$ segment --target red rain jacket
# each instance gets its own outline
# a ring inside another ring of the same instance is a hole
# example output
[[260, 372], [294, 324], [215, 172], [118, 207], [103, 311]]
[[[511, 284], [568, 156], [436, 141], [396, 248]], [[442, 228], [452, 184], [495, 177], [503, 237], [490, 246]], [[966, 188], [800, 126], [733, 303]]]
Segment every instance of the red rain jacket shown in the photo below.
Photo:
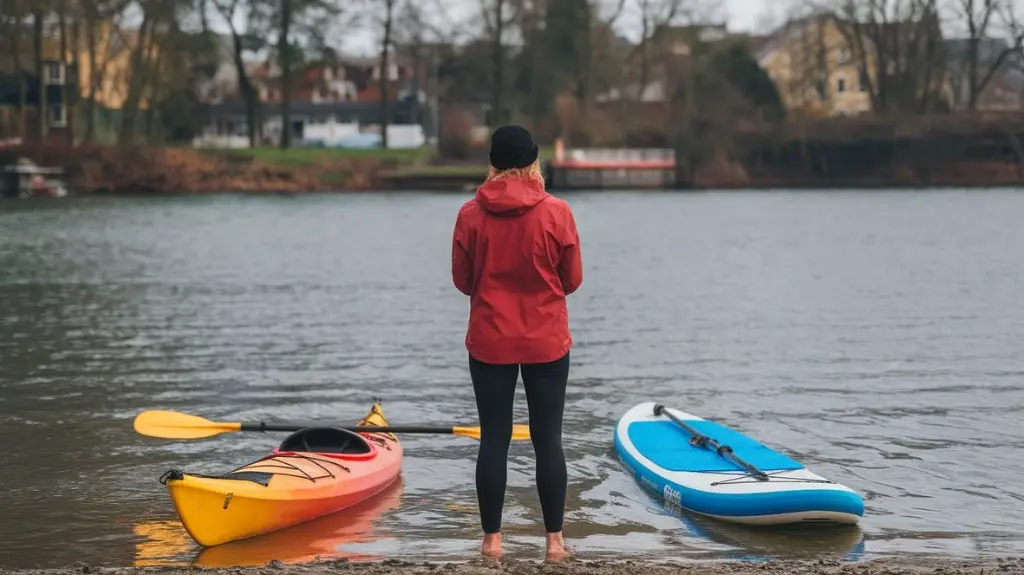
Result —
[[582, 282], [582, 262], [577, 227], [568, 203], [545, 192], [543, 181], [510, 177], [485, 182], [459, 211], [453, 234], [452, 271], [454, 285], [470, 298], [470, 315], [465, 343], [470, 354], [479, 361], [497, 364], [550, 362], [559, 359], [569, 351], [573, 343], [569, 329], [566, 295], [574, 292]]

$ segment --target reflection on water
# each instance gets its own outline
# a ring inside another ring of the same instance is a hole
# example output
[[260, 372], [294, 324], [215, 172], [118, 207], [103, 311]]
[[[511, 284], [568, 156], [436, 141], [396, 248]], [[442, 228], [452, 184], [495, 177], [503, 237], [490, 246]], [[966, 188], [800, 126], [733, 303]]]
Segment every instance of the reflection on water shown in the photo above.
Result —
[[701, 537], [731, 548], [725, 555], [737, 560], [764, 560], [782, 557], [792, 558], [828, 556], [841, 561], [860, 561], [864, 555], [864, 534], [858, 525], [814, 525], [799, 524], [784, 526], [750, 526], [731, 523], [662, 506], [661, 511], [680, 520], [693, 536]]
[[[1024, 553], [1024, 450], [1019, 423], [1024, 409], [1023, 194], [1011, 191], [909, 193], [610, 193], [569, 195], [584, 242], [585, 283], [569, 303], [575, 342], [563, 433], [570, 477], [565, 534], [582, 554], [704, 557], [848, 553], [842, 534], [749, 533], [693, 520], [694, 527], [657, 509], [613, 454], [613, 424], [631, 404], [651, 400], [720, 421], [798, 459], [819, 474], [846, 484], [864, 495], [867, 513], [861, 524], [864, 554], [918, 551], [979, 555]], [[158, 477], [171, 467], [212, 474], [264, 455], [280, 442], [279, 434], [231, 434], [192, 443], [158, 440], [133, 434], [131, 420], [142, 409], [171, 409], [219, 420], [343, 422], [358, 420], [377, 396], [393, 425], [469, 425], [477, 419], [464, 348], [467, 300], [450, 285], [450, 233], [463, 195], [408, 194], [84, 200], [55, 203], [7, 202], [0, 207], [0, 444], [7, 446], [0, 472], [0, 568], [64, 566], [79, 561], [119, 567], [136, 562], [137, 525], [162, 541], [173, 529], [174, 510]], [[412, 436], [402, 439], [406, 454], [401, 504], [373, 521], [372, 542], [344, 544], [345, 553], [401, 558], [463, 558], [477, 551], [479, 531], [473, 475], [477, 442], [467, 438]], [[536, 558], [544, 545], [531, 444], [518, 441], [511, 447], [504, 528], [512, 552]], [[180, 552], [146, 551], [143, 561], [176, 560]], [[527, 420], [524, 392], [519, 386], [514, 417]]]
[[134, 565], [138, 567], [161, 566], [177, 566], [188, 565], [187, 561], [181, 560], [185, 555], [194, 552], [196, 547], [180, 522], [176, 518], [166, 520], [154, 520], [142, 522], [134, 526], [134, 535], [141, 539], [136, 545], [135, 561]]
[[[346, 510], [291, 527], [255, 537], [206, 548], [197, 547], [177, 519], [142, 522], [135, 526], [135, 535], [143, 538], [136, 546], [135, 567], [161, 565], [191, 565], [201, 567], [258, 566], [275, 560], [285, 563], [345, 559], [356, 562], [379, 560], [384, 558], [375, 554], [346, 551], [345, 546], [357, 544], [374, 544], [380, 536], [375, 531], [375, 524], [383, 515], [401, 506], [402, 480], [398, 480], [380, 493]], [[191, 561], [184, 558], [192, 554]]]
[[[379, 525], [383, 516], [401, 507], [402, 481], [398, 481], [380, 494], [347, 510], [295, 526], [256, 537], [207, 548], [197, 547], [176, 519], [147, 521], [135, 525], [135, 535], [141, 539], [136, 545], [135, 566], [184, 566], [209, 567], [260, 566], [276, 560], [285, 563], [344, 559], [355, 562], [376, 561], [387, 557], [383, 550], [394, 549], [395, 535], [383, 532]], [[703, 541], [694, 555], [700, 556], [713, 547], [718, 550], [718, 556], [745, 561], [760, 561], [781, 556], [790, 557], [828, 556], [843, 561], [859, 561], [864, 553], [863, 532], [857, 526], [827, 526], [757, 527], [733, 524], [661, 507], [656, 511], [679, 523], [689, 538]], [[599, 543], [603, 530], [586, 533], [572, 528], [574, 542], [581, 541], [584, 556], [606, 556]], [[529, 546], [529, 539], [515, 529], [507, 536], [512, 558]], [[477, 509], [444, 506], [451, 511], [475, 513]]]

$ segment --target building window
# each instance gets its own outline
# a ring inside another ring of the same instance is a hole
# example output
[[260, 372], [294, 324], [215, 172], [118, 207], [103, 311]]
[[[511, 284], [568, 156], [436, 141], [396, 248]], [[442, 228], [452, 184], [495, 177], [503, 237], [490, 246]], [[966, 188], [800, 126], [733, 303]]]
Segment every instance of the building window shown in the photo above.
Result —
[[846, 84], [844, 76], [837, 79], [837, 92], [842, 93], [846, 91]]
[[66, 126], [66, 110], [61, 104], [52, 104], [48, 106], [49, 121], [51, 127], [62, 127]]
[[45, 62], [45, 73], [46, 83], [52, 85], [62, 85], [64, 82], [64, 67], [62, 62]]

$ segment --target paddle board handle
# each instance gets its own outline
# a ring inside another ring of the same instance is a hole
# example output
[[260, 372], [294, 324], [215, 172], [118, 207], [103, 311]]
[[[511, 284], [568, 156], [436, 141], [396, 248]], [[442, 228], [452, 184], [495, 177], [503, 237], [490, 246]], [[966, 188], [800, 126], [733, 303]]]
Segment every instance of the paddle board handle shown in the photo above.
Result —
[[731, 460], [748, 471], [754, 477], [760, 481], [769, 481], [768, 475], [736, 456], [730, 446], [720, 444], [714, 439], [700, 433], [695, 429], [688, 425], [661, 404], [655, 404], [653, 408], [653, 412], [655, 416], [665, 416], [688, 431], [693, 437], [692, 443], [700, 447], [706, 448], [711, 447], [721, 456]]

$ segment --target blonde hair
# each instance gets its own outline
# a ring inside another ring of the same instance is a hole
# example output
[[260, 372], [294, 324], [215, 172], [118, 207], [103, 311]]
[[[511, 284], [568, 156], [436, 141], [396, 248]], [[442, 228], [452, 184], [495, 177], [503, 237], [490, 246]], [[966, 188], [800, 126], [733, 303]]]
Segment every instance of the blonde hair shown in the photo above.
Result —
[[516, 177], [524, 179], [537, 179], [543, 181], [544, 177], [541, 168], [539, 158], [528, 166], [521, 168], [512, 168], [504, 170], [498, 170], [492, 166], [489, 166], [489, 171], [485, 181], [487, 182], [508, 177]]

